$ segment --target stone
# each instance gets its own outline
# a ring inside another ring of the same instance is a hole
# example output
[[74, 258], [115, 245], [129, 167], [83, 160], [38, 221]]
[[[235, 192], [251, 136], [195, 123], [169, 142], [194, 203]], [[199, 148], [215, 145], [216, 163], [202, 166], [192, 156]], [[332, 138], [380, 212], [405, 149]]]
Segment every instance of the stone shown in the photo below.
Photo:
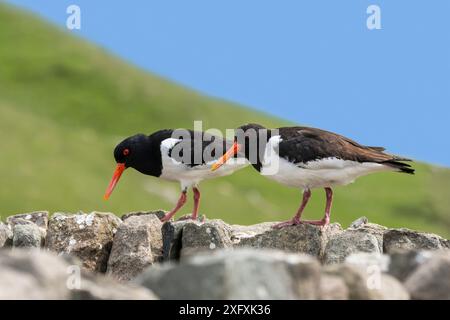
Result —
[[0, 248], [4, 247], [8, 247], [12, 246], [12, 242], [13, 234], [9, 226], [4, 224], [1, 221], [0, 223]]
[[363, 216], [364, 217], [360, 217], [351, 223], [350, 224], [349, 228], [353, 229], [357, 229], [363, 226], [369, 222], [369, 220], [368, 218]]
[[19, 222], [25, 220], [35, 223], [38, 226], [44, 230], [46, 230], [48, 225], [49, 216], [49, 212], [47, 211], [36, 211], [34, 212], [26, 213], [14, 215], [7, 218], [7, 223], [13, 228], [14, 226], [17, 222], [19, 219]]
[[0, 299], [14, 300], [21, 299], [43, 300], [52, 299], [156, 299], [155, 295], [147, 289], [120, 284], [106, 277], [92, 274], [83, 270], [69, 258], [58, 256], [53, 253], [36, 249], [24, 250], [18, 249], [13, 251], [9, 250], [0, 251], [0, 294]]
[[128, 217], [119, 227], [114, 237], [113, 244], [109, 258], [107, 272], [111, 275], [120, 280], [131, 280], [143, 271], [147, 267], [154, 263], [162, 260], [163, 254], [162, 235], [161, 230], [162, 224], [156, 215], [153, 214], [149, 215], [136, 215]]
[[374, 299], [390, 300], [410, 300], [410, 294], [400, 282], [395, 278], [387, 274], [382, 273], [381, 277], [381, 281], [380, 288], [375, 290]]
[[28, 251], [18, 249], [13, 251], [9, 250], [0, 251], [0, 268], [2, 271], [0, 274], [0, 299], [10, 299], [14, 300], [19, 299], [68, 299], [69, 293], [66, 283], [68, 277], [67, 270], [68, 264], [61, 258], [47, 252], [36, 249], [32, 249]]
[[[15, 237], [18, 239], [19, 246], [26, 247], [37, 247], [37, 233], [33, 234], [37, 230], [30, 224], [33, 224], [38, 227], [39, 227], [41, 239], [41, 242], [39, 246], [43, 246], [45, 242], [46, 235], [48, 224], [49, 215], [48, 211], [35, 211], [32, 212], [14, 215], [7, 218], [7, 222], [10, 226], [13, 231], [17, 225], [28, 225], [25, 227], [18, 227], [17, 230], [21, 234]], [[36, 237], [34, 244], [33, 245], [31, 237]], [[23, 241], [19, 240], [23, 238]]]
[[371, 223], [367, 223], [359, 228], [355, 229], [361, 232], [365, 232], [374, 236], [377, 238], [379, 248], [380, 252], [383, 252], [383, 243], [384, 235], [389, 229], [386, 227], [377, 224]]
[[247, 226], [237, 225], [231, 225], [231, 241], [235, 244], [239, 244], [241, 240], [255, 237], [256, 236], [272, 230], [273, 222], [263, 222], [265, 223], [261, 223]]
[[355, 229], [360, 227], [368, 223], [368, 218], [364, 216], [363, 216], [354, 221], [350, 224], [349, 228]]
[[320, 300], [349, 300], [349, 290], [344, 280], [340, 277], [331, 275], [323, 274], [320, 280]]
[[442, 246], [445, 248], [450, 249], [450, 240], [443, 239], [442, 242]]
[[368, 220], [366, 217], [362, 217], [358, 219], [351, 223], [350, 227], [347, 229], [348, 231], [353, 230], [362, 232], [370, 234], [376, 237], [378, 242], [380, 252], [383, 252], [383, 241], [384, 233], [388, 231], [388, 228], [385, 227], [377, 224], [371, 223], [370, 224]]
[[415, 231], [404, 228], [400, 229], [391, 229], [384, 233], [383, 241], [384, 253], [390, 253], [398, 249], [404, 249], [409, 250], [413, 249], [420, 250], [431, 250], [442, 249], [443, 247], [441, 242], [443, 239], [437, 235], [428, 233], [420, 232]]
[[111, 213], [105, 213], [93, 212], [89, 214], [79, 214], [71, 215], [69, 214], [55, 213], [49, 221], [46, 243], [47, 248], [58, 253], [65, 253], [76, 256], [82, 261], [83, 265], [86, 269], [101, 272], [106, 272], [108, 259], [112, 245], [114, 235], [122, 221]]
[[70, 299], [77, 300], [154, 300], [158, 299], [154, 293], [147, 289], [133, 284], [128, 284], [126, 285], [114, 282], [109, 278], [91, 274], [92, 273], [88, 273], [83, 276], [80, 288], [71, 291]]
[[183, 227], [181, 235], [181, 256], [186, 256], [203, 251], [209, 251], [221, 248], [230, 248], [234, 245], [231, 240], [231, 227], [221, 220], [208, 220], [202, 223], [195, 221], [189, 220]]
[[260, 250], [242, 248], [233, 250], [225, 249], [201, 253], [181, 260], [179, 264], [171, 262], [151, 266], [140, 276], [134, 281], [150, 289], [163, 299], [314, 299], [319, 297], [320, 265], [318, 261], [312, 257], [305, 255], [288, 253], [277, 250], [270, 250], [264, 249]]
[[307, 224], [299, 224], [301, 225], [290, 226], [280, 229], [269, 228], [260, 233], [256, 233], [254, 236], [242, 237], [236, 245], [238, 247], [247, 247], [260, 248], [277, 249], [299, 253], [304, 253], [318, 257], [322, 256], [327, 242], [330, 237], [342, 230], [339, 224], [331, 224], [323, 228]]
[[428, 259], [417, 267], [415, 271], [410, 274], [405, 280], [404, 285], [409, 292], [412, 299], [429, 300], [427, 299], [440, 300], [450, 300], [450, 250], [443, 250], [440, 252], [433, 252]]
[[153, 211], [138, 211], [127, 213], [121, 216], [122, 221], [124, 221], [130, 217], [136, 216], [149, 215], [154, 215], [159, 219], [161, 219], [167, 212], [163, 210], [157, 210]]
[[12, 246], [15, 248], [39, 248], [43, 245], [45, 240], [43, 232], [41, 228], [37, 225], [29, 220], [17, 219], [13, 227], [13, 239]]
[[162, 234], [163, 246], [163, 261], [174, 260], [179, 260], [181, 255], [182, 241], [182, 233], [184, 225], [189, 222], [187, 221], [169, 221], [164, 223], [161, 230]]
[[393, 277], [383, 273], [379, 268], [375, 267], [363, 268], [359, 266], [344, 263], [325, 266], [322, 271], [326, 274], [341, 277], [349, 290], [349, 299], [356, 300], [405, 300], [409, 299], [409, 294], [399, 281]]
[[330, 236], [342, 230], [339, 224], [333, 224], [323, 228], [306, 224], [299, 225], [280, 229], [272, 229], [273, 223], [263, 223], [249, 226], [229, 225], [220, 220], [207, 220], [202, 223], [197, 221], [187, 220], [180, 221], [170, 221], [165, 223], [162, 228], [164, 260], [176, 260], [181, 256], [185, 257], [200, 251], [204, 251], [213, 250], [219, 248], [245, 247], [279, 249], [292, 252], [305, 253], [317, 256], [321, 256], [324, 250], [325, 244]]
[[373, 234], [367, 233], [358, 229], [356, 230], [347, 229], [347, 230], [331, 235], [325, 247], [322, 261], [325, 264], [335, 264], [344, 262], [345, 258], [351, 254], [359, 252], [374, 253], [381, 253], [378, 240]]
[[347, 264], [352, 265], [363, 268], [366, 270], [370, 268], [377, 268], [383, 272], [387, 272], [389, 270], [390, 260], [390, 256], [386, 255], [376, 252], [369, 253], [363, 252], [358, 252], [350, 255], [346, 257], [344, 262]]
[[389, 255], [390, 259], [388, 269], [388, 273], [396, 278], [401, 281], [404, 282], [411, 273], [415, 271], [418, 266], [422, 264], [426, 261], [431, 258], [432, 251], [409, 250], [401, 249], [396, 249]]

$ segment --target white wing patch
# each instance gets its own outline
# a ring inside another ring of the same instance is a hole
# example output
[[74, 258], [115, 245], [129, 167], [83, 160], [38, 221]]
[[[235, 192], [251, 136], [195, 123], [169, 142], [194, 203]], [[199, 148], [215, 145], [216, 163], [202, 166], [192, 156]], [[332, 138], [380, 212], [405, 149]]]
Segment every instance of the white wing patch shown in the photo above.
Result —
[[235, 171], [248, 165], [248, 161], [234, 161], [229, 161], [216, 171], [211, 171], [211, 165], [216, 161], [211, 161], [203, 165], [199, 165], [192, 167], [182, 163], [169, 156], [170, 150], [182, 139], [168, 138], [161, 142], [162, 173], [161, 173], [160, 178], [173, 181], [178, 181], [182, 184], [182, 189], [198, 184], [202, 180], [231, 174]]

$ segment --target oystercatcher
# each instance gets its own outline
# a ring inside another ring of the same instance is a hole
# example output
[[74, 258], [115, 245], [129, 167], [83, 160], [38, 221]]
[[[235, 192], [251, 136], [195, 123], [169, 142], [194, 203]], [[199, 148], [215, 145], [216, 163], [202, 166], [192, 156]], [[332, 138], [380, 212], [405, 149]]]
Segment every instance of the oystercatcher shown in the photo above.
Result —
[[188, 188], [192, 187], [193, 191], [194, 207], [190, 218], [197, 219], [200, 199], [200, 193], [198, 185], [202, 180], [231, 174], [249, 163], [244, 157], [235, 156], [242, 161], [232, 161], [229, 166], [224, 166], [223, 170], [212, 172], [209, 167], [234, 143], [219, 137], [196, 131], [167, 129], [158, 131], [150, 135], [139, 134], [126, 138], [115, 147], [114, 156], [117, 166], [104, 196], [105, 200], [109, 198], [124, 170], [130, 167], [144, 174], [153, 176], [168, 180], [180, 182], [182, 192], [175, 207], [163, 217], [162, 221], [169, 221], [181, 207], [185, 204]]
[[[415, 173], [410, 165], [403, 162], [412, 160], [384, 153], [385, 148], [364, 146], [350, 139], [338, 134], [319, 129], [306, 127], [284, 127], [276, 129], [267, 129], [257, 124], [248, 124], [238, 128], [235, 133], [235, 141], [231, 149], [212, 166], [212, 171], [216, 170], [225, 163], [238, 150], [244, 149], [245, 156], [257, 171], [269, 178], [289, 186], [303, 189], [303, 198], [301, 204], [294, 217], [290, 220], [274, 225], [275, 228], [304, 223], [323, 226], [330, 222], [330, 214], [333, 194], [332, 187], [340, 185], [347, 185], [359, 177], [370, 173], [384, 171], [396, 171], [411, 174]], [[311, 188], [325, 188], [326, 198], [325, 216], [321, 220], [309, 221], [300, 220], [302, 213], [311, 195]]]

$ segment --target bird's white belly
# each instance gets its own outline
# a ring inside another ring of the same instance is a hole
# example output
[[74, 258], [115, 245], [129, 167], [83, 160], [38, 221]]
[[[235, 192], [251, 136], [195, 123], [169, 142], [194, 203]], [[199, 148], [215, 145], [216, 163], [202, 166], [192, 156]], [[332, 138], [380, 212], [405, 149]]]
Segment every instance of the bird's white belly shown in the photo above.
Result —
[[160, 177], [167, 180], [184, 181], [182, 180], [190, 181], [194, 181], [198, 183], [201, 180], [224, 176], [231, 174], [235, 171], [247, 165], [247, 163], [242, 164], [234, 164], [228, 162], [218, 169], [212, 172], [211, 167], [214, 162], [209, 163], [192, 167], [186, 165], [171, 159], [167, 161], [163, 162], [163, 169]]
[[278, 170], [274, 171], [272, 167], [270, 174], [266, 169], [267, 167], [263, 166], [261, 173], [269, 178], [289, 186], [307, 189], [322, 187], [332, 187], [338, 185], [346, 185], [353, 182], [356, 178], [373, 172], [384, 171], [389, 171], [393, 169], [381, 164], [367, 162], [363, 163], [332, 158], [314, 161], [309, 162], [301, 167], [281, 158], [279, 160]]

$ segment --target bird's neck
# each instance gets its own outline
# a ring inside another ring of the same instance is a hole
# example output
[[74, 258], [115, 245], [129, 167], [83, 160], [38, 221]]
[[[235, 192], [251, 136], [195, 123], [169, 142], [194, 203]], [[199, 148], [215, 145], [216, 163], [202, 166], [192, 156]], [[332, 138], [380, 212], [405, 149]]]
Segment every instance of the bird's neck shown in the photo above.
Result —
[[162, 169], [160, 142], [150, 139], [140, 147], [138, 160], [134, 162], [131, 166], [138, 171], [144, 174], [153, 176], [158, 177], [161, 175]]
[[[264, 155], [265, 151], [268, 141], [271, 137], [271, 131], [267, 129], [264, 133], [259, 129], [256, 141], [256, 146], [251, 146], [250, 142], [246, 141], [246, 157], [250, 162], [255, 169], [260, 172], [262, 167], [262, 164], [264, 160]], [[256, 155], [255, 152], [256, 149]]]

